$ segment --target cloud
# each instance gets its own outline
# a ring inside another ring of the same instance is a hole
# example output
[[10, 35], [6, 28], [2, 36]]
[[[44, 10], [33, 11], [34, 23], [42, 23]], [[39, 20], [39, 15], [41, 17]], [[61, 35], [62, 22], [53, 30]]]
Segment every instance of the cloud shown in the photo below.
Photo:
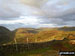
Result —
[[[34, 6], [28, 5], [27, 4], [23, 4], [23, 2], [21, 0], [6, 0], [6, 1], [5, 0], [0, 0], [0, 7], [1, 9], [0, 9], [0, 16], [1, 18], [5, 18], [7, 19], [12, 17], [18, 17], [22, 15], [22, 16], [29, 16], [29, 15], [38, 15], [38, 16], [41, 16], [43, 13], [41, 9]], [[34, 4], [29, 2], [29, 0], [28, 1], [30, 4]], [[34, 0], [33, 1], [31, 0], [33, 2]], [[25, 0], [26, 1], [26, 0]], [[37, 1], [37, 0], [36, 1]], [[36, 3], [37, 3], [37, 2]]]
[[33, 15], [42, 16], [50, 17], [54, 17], [66, 14], [70, 13], [74, 13], [75, 11], [74, 12], [75, 8], [75, 5], [74, 7], [75, 3], [75, 0], [0, 0], [0, 17], [3, 18], [1, 17], [5, 18], [14, 17], [18, 17], [22, 15], [23, 16]]
[[45, 11], [46, 15], [46, 16], [51, 17], [55, 17], [64, 15], [70, 13], [75, 13], [75, 5], [74, 7], [75, 3], [75, 0], [50, 0], [45, 4], [43, 5], [42, 9]]
[[3, 26], [1, 25], [8, 27], [8, 28], [12, 28], [13, 26], [13, 28], [24, 27], [52, 27], [63, 26], [67, 25], [68, 26], [75, 26], [74, 24], [75, 20], [75, 5], [74, 7], [75, 3], [75, 0], [0, 0], [0, 25]]

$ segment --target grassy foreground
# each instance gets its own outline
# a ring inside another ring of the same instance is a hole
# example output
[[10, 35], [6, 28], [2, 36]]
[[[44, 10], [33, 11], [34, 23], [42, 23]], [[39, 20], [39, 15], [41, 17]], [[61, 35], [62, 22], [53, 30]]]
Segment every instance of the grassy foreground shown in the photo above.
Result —
[[38, 49], [34, 50], [26, 51], [18, 53], [10, 54], [7, 56], [59, 56], [58, 53], [59, 52], [55, 50], [51, 50], [51, 48], [41, 48], [43, 49]]

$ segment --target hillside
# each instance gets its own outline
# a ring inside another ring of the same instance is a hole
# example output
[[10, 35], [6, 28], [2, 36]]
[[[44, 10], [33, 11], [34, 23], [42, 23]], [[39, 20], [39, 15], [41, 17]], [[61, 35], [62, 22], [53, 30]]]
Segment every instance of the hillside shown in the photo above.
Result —
[[33, 28], [19, 28], [13, 31], [16, 31], [16, 33], [37, 33], [37, 30]]
[[11, 31], [4, 27], [0, 26], [0, 45], [3, 44], [4, 44], [11, 41], [12, 37], [11, 35]]
[[[75, 31], [73, 31], [69, 30], [71, 31], [67, 30], [69, 31], [59, 30], [59, 28], [42, 28], [44, 29], [40, 28], [36, 29], [32, 28], [19, 28], [13, 31], [11, 31], [4, 27], [0, 27], [0, 46], [1, 44], [0, 49], [0, 55], [2, 56], [4, 53], [5, 56], [9, 55], [7, 56], [12, 56], [13, 53], [13, 56], [20, 56], [18, 55], [22, 56], [26, 56], [24, 55], [29, 56], [31, 55], [32, 56], [34, 55], [35, 56], [41, 55], [42, 56], [46, 55], [44, 56], [51, 56], [49, 55], [53, 56], [56, 55], [54, 56], [58, 56], [58, 51], [67, 51], [65, 50], [70, 51], [74, 51], [75, 49]], [[4, 45], [1, 45], [2, 44]]]
[[58, 28], [58, 30], [69, 31], [75, 31], [75, 27], [60, 27], [62, 28]]
[[[58, 53], [60, 51], [74, 51], [75, 49], [75, 45], [69, 44], [68, 39], [64, 38], [66, 39], [60, 40], [55, 40], [46, 42], [38, 43], [31, 43], [25, 44], [27, 43], [21, 44], [13, 44], [4, 46], [0, 46], [0, 48], [3, 47], [3, 49], [0, 49], [0, 53], [4, 54], [2, 53], [4, 53], [5, 56], [8, 56], [6, 55], [10, 56], [14, 55], [12, 56], [40, 56], [38, 55], [45, 56], [51, 56], [49, 55], [54, 56], [59, 56]], [[1, 51], [4, 50], [4, 52]], [[17, 46], [17, 50], [16, 48]], [[11, 55], [11, 53], [12, 53], [12, 54]]]
[[[31, 43], [37, 43], [50, 41], [55, 40], [63, 40], [65, 38], [71, 39], [75, 39], [75, 35], [74, 37], [75, 33], [75, 31], [71, 31], [72, 28], [75, 29], [72, 27], [68, 28], [70, 27], [67, 28], [71, 30], [70, 31], [68, 30], [69, 31], [60, 30], [58, 30], [62, 28], [40, 28], [36, 29], [32, 28], [20, 28], [13, 31], [14, 35], [14, 39], [18, 42], [16, 43], [28, 43], [26, 42]], [[62, 29], [65, 28], [63, 29], [68, 29], [63, 27]], [[72, 34], [71, 35], [71, 36], [68, 35]], [[13, 40], [13, 42], [14, 42], [14, 41]]]
[[[8, 42], [8, 44], [16, 43], [15, 42], [16, 39], [17, 43], [37, 43], [50, 41], [55, 40], [64, 40], [62, 39], [66, 38], [71, 40], [72, 38], [72, 40], [75, 39], [75, 31], [72, 31], [71, 32], [71, 28], [73, 30], [75, 28], [73, 27], [69, 27], [55, 28], [37, 28], [39, 29], [31, 28], [20, 28], [16, 29], [13, 31], [11, 31], [4, 27], [0, 27], [0, 38], [1, 42], [0, 43], [4, 44], [4, 43]], [[63, 30], [63, 29], [67, 29], [68, 31]], [[61, 29], [61, 30], [60, 31], [60, 29]]]

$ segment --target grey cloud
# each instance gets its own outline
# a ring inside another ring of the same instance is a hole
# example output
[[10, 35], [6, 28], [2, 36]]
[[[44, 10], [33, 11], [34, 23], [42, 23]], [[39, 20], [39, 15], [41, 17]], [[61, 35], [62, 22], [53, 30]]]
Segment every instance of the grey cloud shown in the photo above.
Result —
[[8, 17], [0, 17], [0, 20], [7, 20], [5, 21], [10, 20], [16, 20], [21, 18], [18, 17], [10, 17], [12, 18]]
[[71, 25], [75, 26], [74, 24], [75, 20], [75, 14], [73, 12], [72, 14], [68, 14], [63, 16], [52, 18], [46, 18], [48, 19], [44, 18], [41, 23], [42, 24], [56, 24], [57, 26], [60, 25], [60, 26], [69, 25], [67, 26]]
[[21, 16], [30, 15], [35, 15], [39, 16], [52, 17], [57, 17], [58, 15], [58, 17], [63, 15], [66, 14], [71, 13], [75, 13], [75, 5], [74, 7], [75, 3], [75, 0], [62, 0], [64, 1], [60, 0], [0, 0], [0, 17], [17, 17], [23, 15]]
[[[32, 25], [28, 24], [30, 25], [23, 24], [19, 22], [14, 24], [2, 24], [2, 26], [5, 26], [11, 29], [13, 28], [24, 27], [39, 27], [40, 23], [41, 25], [46, 24], [52, 24], [56, 26], [54, 27], [59, 26], [65, 26], [63, 25], [71, 26], [75, 26], [74, 24], [75, 20], [75, 5], [74, 7], [75, 3], [75, 0], [0, 0], [0, 20], [8, 21], [9, 20], [19, 20], [17, 19], [21, 20], [22, 19], [26, 19], [24, 18], [20, 18], [20, 16], [24, 16], [28, 17], [31, 16], [35, 16], [37, 19], [37, 16], [39, 21], [38, 24]], [[32, 21], [32, 18], [30, 18], [28, 19]], [[24, 20], [23, 22], [25, 22]]]
[[75, 13], [71, 13], [73, 14], [69, 14], [59, 17], [60, 18], [61, 18], [65, 21], [75, 21]]
[[[6, 0], [6, 1], [5, 0], [0, 0], [0, 17], [6, 18], [7, 19], [9, 17], [9, 18], [12, 18], [12, 17], [19, 17], [19, 16], [38, 15], [38, 16], [42, 14], [42, 11], [40, 10], [40, 8], [35, 7], [35, 4], [37, 5], [37, 0], [30, 0], [31, 2], [29, 2], [29, 0], [23, 0], [21, 1], [21, 0]], [[22, 3], [22, 1], [26, 2], [27, 1], [27, 3], [29, 3], [29, 4], [33, 4], [34, 6], [28, 5], [26, 4], [25, 5]], [[40, 2], [40, 0], [38, 2]], [[34, 3], [36, 3], [34, 4]], [[45, 0], [44, 1], [45, 1]]]
[[44, 4], [49, 0], [20, 0], [22, 4], [27, 5], [25, 4], [32, 6], [40, 8], [43, 4]]
[[46, 12], [46, 16], [51, 17], [57, 17], [71, 13], [75, 13], [75, 5], [74, 7], [75, 3], [75, 0], [51, 0], [49, 1], [44, 5], [42, 9]]
[[39, 23], [45, 24], [44, 23], [48, 24], [52, 23], [53, 24], [58, 24], [63, 23], [63, 19], [59, 18], [50, 18], [46, 19], [46, 18], [41, 20], [43, 21]]

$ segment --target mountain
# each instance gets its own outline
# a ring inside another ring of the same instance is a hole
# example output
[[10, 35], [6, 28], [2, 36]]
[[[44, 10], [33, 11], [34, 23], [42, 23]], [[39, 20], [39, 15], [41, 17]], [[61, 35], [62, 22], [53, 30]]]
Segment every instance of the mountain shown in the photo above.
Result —
[[12, 39], [11, 36], [11, 31], [6, 28], [2, 26], [0, 26], [0, 45], [3, 44], [7, 43], [8, 42]]
[[37, 33], [37, 30], [33, 28], [19, 28], [13, 31], [16, 31], [16, 33]]
[[[11, 31], [4, 27], [0, 26], [0, 44], [8, 43], [12, 44], [13, 42], [14, 44], [16, 39], [17, 43], [27, 43], [27, 41], [30, 43], [43, 42], [45, 42], [55, 40], [63, 40], [65, 38], [71, 39], [75, 39], [75, 33], [74, 29], [75, 31], [75, 27], [68, 27], [54, 28], [36, 28], [38, 29], [32, 28], [19, 28], [12, 31]], [[70, 34], [70, 35], [69, 36], [69, 34]]]
[[75, 27], [60, 27], [62, 28], [58, 28], [58, 30], [69, 31], [75, 31]]
[[49, 30], [57, 30], [68, 31], [75, 31], [75, 27], [71, 27], [65, 26], [64, 27], [60, 27], [48, 28], [39, 28], [39, 30], [44, 30], [42, 31], [46, 30], [44, 31]]

